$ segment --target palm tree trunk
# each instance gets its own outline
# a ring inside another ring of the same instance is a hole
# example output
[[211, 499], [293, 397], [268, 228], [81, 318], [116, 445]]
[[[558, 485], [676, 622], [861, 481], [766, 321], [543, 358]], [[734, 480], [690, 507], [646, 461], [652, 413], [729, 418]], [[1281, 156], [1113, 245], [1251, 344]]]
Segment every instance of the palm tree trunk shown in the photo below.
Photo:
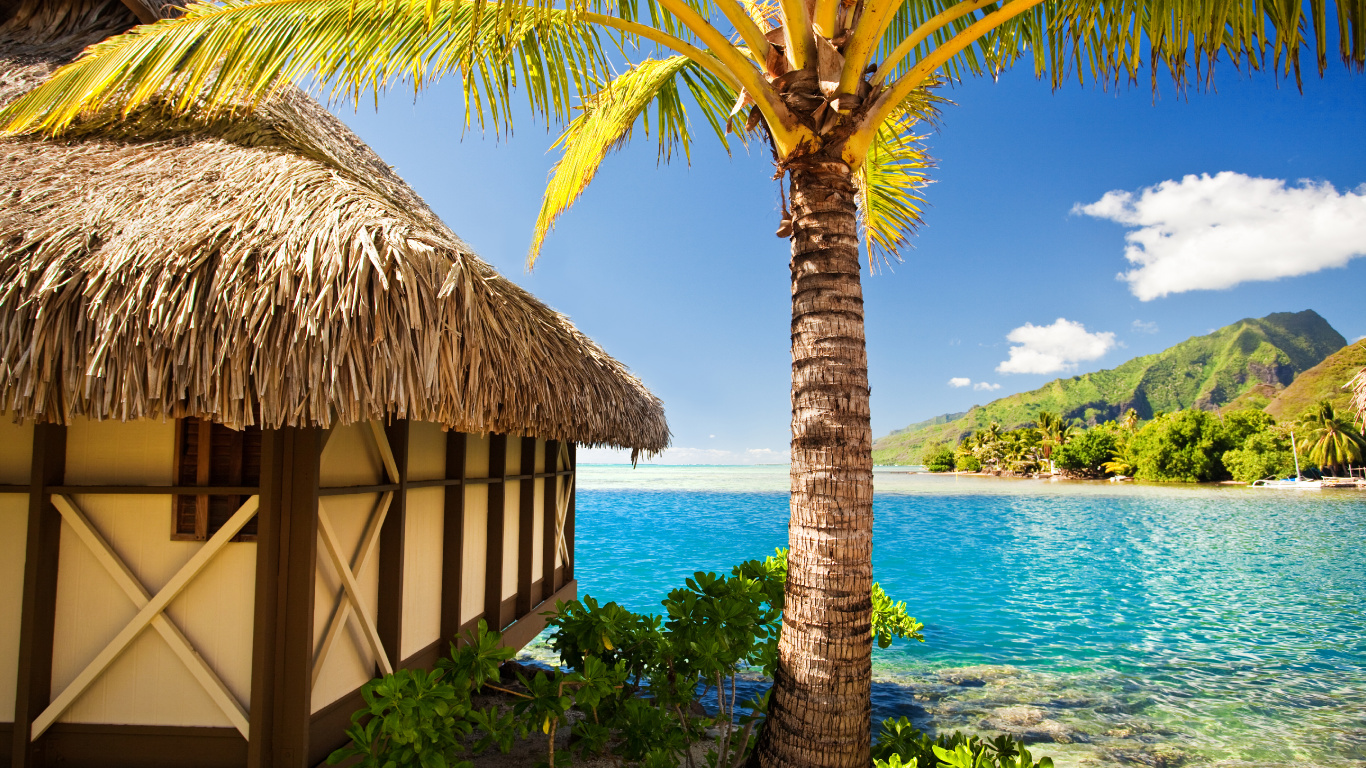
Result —
[[835, 158], [807, 157], [794, 162], [791, 169], [792, 235], [792, 417], [789, 567], [779, 657], [770, 709], [758, 750], [764, 768], [867, 768], [870, 762], [872, 470], [869, 398], [854, 187], [850, 168]]

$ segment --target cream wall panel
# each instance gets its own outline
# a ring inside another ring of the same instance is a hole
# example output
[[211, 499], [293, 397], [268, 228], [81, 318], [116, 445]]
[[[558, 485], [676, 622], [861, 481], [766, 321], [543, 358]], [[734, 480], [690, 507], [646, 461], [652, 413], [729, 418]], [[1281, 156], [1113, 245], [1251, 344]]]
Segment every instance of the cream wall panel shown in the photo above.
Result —
[[410, 490], [407, 495], [404, 569], [403, 624], [401, 658], [405, 659], [440, 639], [440, 626], [445, 488], [436, 487]]
[[[66, 483], [74, 484], [170, 485], [173, 481], [174, 459], [174, 423], [170, 421], [141, 420], [128, 422], [114, 421], [95, 421], [83, 418], [73, 419], [67, 430]], [[156, 497], [164, 504], [167, 517], [165, 533], [170, 535], [170, 497]]]
[[[560, 510], [558, 509], [559, 499], [569, 481], [569, 477], [559, 477], [552, 480], [556, 483], [556, 520], [558, 525]], [[557, 542], [555, 549], [555, 557], [554, 566], [559, 569], [563, 564], [563, 557]], [[557, 467], [560, 462], [556, 461]]]
[[508, 434], [506, 441], [507, 449], [505, 466], [507, 474], [516, 475], [521, 473], [521, 452], [522, 437], [515, 434]]
[[544, 554], [544, 491], [546, 480], [542, 479], [534, 482], [534, 495], [532, 563], [532, 580], [545, 577], [543, 570]]
[[461, 626], [482, 613], [484, 605], [484, 592], [486, 580], [487, 503], [488, 499], [488, 485], [469, 485], [465, 490], [465, 527], [463, 541], [463, 557], [461, 601]]
[[489, 454], [490, 440], [488, 435], [472, 435], [467, 435], [466, 454], [466, 476], [473, 478], [484, 478], [488, 476], [489, 466]]
[[[316, 711], [355, 690], [374, 676], [376, 664], [365, 636], [358, 628], [356, 619], [351, 619], [325, 659], [312, 693], [312, 710]], [[340, 543], [342, 556], [348, 564], [354, 560], [365, 527], [379, 500], [379, 494], [358, 494], [322, 497], [319, 503], [320, 511], [326, 514]], [[342, 582], [319, 541], [318, 576], [315, 588], [314, 646], [320, 642], [342, 591]], [[378, 596], [379, 551], [377, 547], [360, 571], [355, 574], [363, 602], [373, 619], [377, 616]]]
[[22, 614], [22, 594], [25, 559], [28, 500], [28, 494], [0, 494], [0, 722], [12, 722], [15, 703], [20, 623]]
[[30, 482], [33, 429], [32, 421], [20, 425], [14, 424], [8, 414], [0, 412], [0, 484], [26, 484]]
[[[502, 598], [506, 599], [515, 596], [517, 592], [520, 525], [520, 511], [519, 504], [520, 494], [526, 483], [522, 481], [507, 482], [504, 497], [504, 520]], [[509, 464], [509, 473], [518, 471], [513, 465]]]
[[441, 479], [445, 477], [446, 450], [448, 433], [437, 423], [412, 421], [409, 425], [409, 441], [408, 474], [410, 480], [420, 480]]
[[[201, 726], [231, 725], [160, 636], [149, 628], [100, 676], [60, 719], [66, 722]], [[169, 606], [167, 613], [242, 704], [249, 702], [255, 566], [255, 543], [229, 543]], [[53, 693], [63, 690], [136, 613], [136, 609], [72, 529], [63, 521], [59, 562], [53, 667]], [[72, 498], [148, 592], [155, 594], [202, 545], [198, 542], [170, 541], [170, 496], [79, 495]]]
[[371, 426], [366, 421], [333, 428], [321, 457], [320, 486], [340, 486], [371, 485], [387, 482], [381, 457], [375, 443]]

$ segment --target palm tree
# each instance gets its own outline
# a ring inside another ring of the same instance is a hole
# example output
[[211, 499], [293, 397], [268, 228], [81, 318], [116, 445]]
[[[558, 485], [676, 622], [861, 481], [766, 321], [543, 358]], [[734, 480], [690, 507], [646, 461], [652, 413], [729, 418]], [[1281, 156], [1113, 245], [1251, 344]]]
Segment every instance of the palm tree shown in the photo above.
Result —
[[1320, 467], [1330, 468], [1335, 476], [1342, 467], [1364, 462], [1366, 454], [1366, 440], [1356, 428], [1351, 419], [1337, 413], [1328, 400], [1321, 400], [1301, 418], [1297, 426], [1300, 432], [1297, 442], [1299, 448], [1309, 459]]
[[1136, 430], [1139, 417], [1135, 409], [1129, 407], [1123, 415], [1120, 422], [1121, 426], [1132, 433]]
[[[663, 158], [690, 151], [688, 108], [701, 113], [724, 146], [731, 134], [768, 143], [790, 199], [778, 233], [791, 238], [792, 468], [789, 574], [778, 671], [758, 757], [765, 766], [867, 766], [870, 760], [872, 444], [860, 272], [860, 244], [869, 259], [894, 257], [916, 224], [924, 160], [915, 132], [934, 106], [929, 87], [967, 75], [996, 75], [1025, 56], [1057, 86], [1068, 76], [1110, 84], [1166, 69], [1182, 84], [1193, 69], [1204, 76], [1218, 59], [1300, 77], [1300, 53], [1312, 43], [1320, 73], [1327, 64], [1326, 0], [1301, 2], [1162, 0], [657, 0], [648, 3], [578, 0], [561, 5], [541, 0], [219, 0], [192, 4], [183, 13], [100, 43], [0, 114], [4, 131], [58, 134], [152, 108], [211, 121], [260, 104], [285, 84], [308, 77], [337, 97], [359, 100], [402, 80], [418, 88], [449, 72], [462, 77], [468, 122], [508, 131], [514, 91], [525, 94], [534, 115], [568, 126], [558, 142], [563, 151], [545, 193], [529, 260], [555, 221], [591, 181], [604, 157], [627, 140], [638, 121], [655, 130]], [[1366, 6], [1357, 0], [1339, 0], [1340, 54], [1358, 70], [1366, 64]], [[662, 56], [624, 63], [621, 57], [643, 46]]]

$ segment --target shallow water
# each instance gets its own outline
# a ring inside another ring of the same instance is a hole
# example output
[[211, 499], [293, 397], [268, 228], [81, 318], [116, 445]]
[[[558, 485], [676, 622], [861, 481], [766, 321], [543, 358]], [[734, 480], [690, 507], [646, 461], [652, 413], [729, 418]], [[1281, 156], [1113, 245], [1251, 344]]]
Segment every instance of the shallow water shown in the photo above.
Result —
[[[1366, 494], [1357, 491], [1281, 492], [1232, 487], [1140, 485], [932, 476], [882, 468], [876, 473], [874, 577], [926, 625], [924, 644], [903, 642], [874, 653], [875, 717], [908, 715], [927, 730], [1011, 731], [1043, 744], [1033, 750], [1072, 765], [1366, 765], [1366, 552]], [[786, 544], [787, 467], [584, 467], [580, 469], [576, 521], [579, 592], [653, 612], [663, 594], [696, 570], [718, 571]]]

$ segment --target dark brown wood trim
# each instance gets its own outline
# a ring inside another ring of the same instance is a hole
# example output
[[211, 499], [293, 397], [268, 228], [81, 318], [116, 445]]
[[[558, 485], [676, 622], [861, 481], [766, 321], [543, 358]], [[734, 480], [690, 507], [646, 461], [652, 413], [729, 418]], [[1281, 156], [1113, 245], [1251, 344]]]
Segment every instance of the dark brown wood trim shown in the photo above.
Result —
[[30, 489], [30, 485], [0, 485], [0, 493], [28, 493]]
[[[460, 632], [463, 582], [463, 559], [465, 520], [465, 485], [461, 484], [447, 486], [444, 495], [441, 607], [440, 631], [442, 639], [451, 640]], [[448, 480], [463, 480], [466, 473], [466, 455], [467, 435], [453, 430], [447, 433], [446, 460], [446, 476]]]
[[[486, 560], [484, 615], [491, 629], [501, 630], [504, 625], [501, 612], [503, 563], [505, 528], [505, 501], [506, 483], [490, 485], [487, 496]], [[506, 474], [507, 436], [494, 434], [490, 437], [489, 458], [489, 476], [502, 478]]]
[[151, 486], [129, 485], [54, 485], [47, 490], [52, 494], [96, 494], [119, 495], [162, 495], [166, 494], [207, 496], [212, 495], [233, 495], [248, 496], [258, 494], [260, 489], [254, 486]]
[[521, 475], [518, 482], [518, 502], [519, 518], [518, 541], [517, 586], [515, 609], [517, 617], [527, 613], [532, 605], [541, 601], [540, 593], [533, 593], [533, 578], [534, 528], [536, 441], [535, 437], [523, 437], [521, 441], [520, 466]]
[[376, 627], [392, 668], [397, 668], [401, 660], [402, 641], [404, 580], [406, 545], [406, 512], [409, 445], [409, 420], [404, 419], [393, 421], [384, 428], [398, 473], [398, 487], [380, 532], [378, 578], [378, 606], [376, 618]]
[[67, 432], [65, 426], [52, 424], [34, 424], [30, 478], [28, 516], [14, 716], [11, 737], [11, 767], [30, 768], [46, 764], [42, 739], [36, 744], [29, 742], [30, 725], [51, 700], [51, 679], [56, 607], [61, 517], [51, 502], [50, 487], [62, 481], [65, 469]]
[[277, 640], [277, 604], [281, 559], [281, 513], [287, 468], [283, 466], [283, 437], [280, 431], [267, 429], [262, 432], [262, 463], [261, 486], [257, 524], [256, 566], [252, 664], [249, 710], [250, 735], [247, 764], [253, 768], [266, 768], [271, 765], [273, 739], [274, 691], [273, 681]]
[[[198, 439], [195, 485], [200, 486], [208, 486], [211, 482], [212, 454], [212, 434], [213, 422], [208, 419], [199, 419], [197, 423], [198, 429]], [[196, 503], [195, 526], [194, 536], [196, 540], [208, 540], [209, 496], [198, 494], [195, 498]], [[177, 472], [176, 480], [181, 480]]]
[[251, 719], [252, 740], [248, 750], [248, 765], [254, 768], [308, 768], [311, 709], [311, 668], [313, 653], [314, 594], [316, 577], [318, 492], [321, 431], [315, 428], [285, 428], [263, 433], [262, 514], [259, 528], [256, 621], [254, 632]]
[[444, 638], [437, 640], [403, 660], [400, 665], [402, 669], [432, 669], [439, 660], [447, 654], [451, 640]]
[[[568, 499], [568, 509], [566, 514], [564, 534], [569, 555], [567, 561], [563, 564], [565, 581], [569, 582], [574, 580], [573, 570], [575, 553], [574, 527], [575, 523], [575, 502], [577, 490], [576, 481]], [[576, 444], [570, 443], [568, 447], [568, 456], [570, 473], [576, 473], [577, 468], [576, 451]]]
[[55, 723], [44, 736], [45, 750], [49, 763], [63, 766], [101, 768], [182, 768], [189, 765], [198, 768], [238, 768], [247, 761], [247, 743], [235, 728], [155, 726]]
[[[560, 585], [555, 582], [555, 574], [557, 502], [558, 481], [547, 478], [543, 484], [543, 524], [541, 590], [542, 595], [553, 593]], [[544, 468], [551, 477], [558, 477], [556, 472], [559, 454], [559, 441], [547, 440], [544, 445]]]
[[354, 486], [327, 486], [319, 488], [319, 496], [328, 496], [374, 494], [400, 490], [403, 486], [397, 483]]
[[501, 642], [501, 646], [519, 649], [523, 648], [545, 629], [549, 617], [541, 615], [553, 610], [558, 601], [569, 601], [577, 598], [577, 581], [570, 581], [545, 600], [535, 606], [525, 615], [521, 617], [504, 630]]

